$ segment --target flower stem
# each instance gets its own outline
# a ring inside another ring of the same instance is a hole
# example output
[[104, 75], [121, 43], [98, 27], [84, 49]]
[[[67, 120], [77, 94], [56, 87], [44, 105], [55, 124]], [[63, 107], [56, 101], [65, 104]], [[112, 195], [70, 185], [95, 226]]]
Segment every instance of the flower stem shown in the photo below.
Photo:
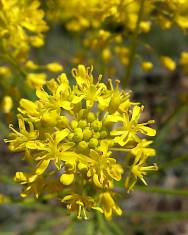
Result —
[[107, 235], [111, 235], [110, 231], [109, 231], [107, 226], [104, 220], [103, 215], [99, 214], [101, 213], [96, 213], [98, 223], [100, 231], [101, 232], [103, 233], [101, 234]]
[[22, 77], [24, 78], [28, 75], [27, 74], [14, 60], [11, 56], [7, 55], [0, 55], [0, 60], [1, 58], [4, 59], [6, 61], [19, 72]]
[[132, 37], [132, 42], [130, 48], [129, 62], [126, 70], [126, 74], [124, 82], [124, 85], [127, 86], [129, 85], [129, 83], [132, 71], [134, 64], [135, 57], [137, 45], [138, 45], [138, 40], [140, 25], [140, 23], [142, 19], [144, 7], [144, 4], [145, 0], [140, 0], [140, 5], [138, 13], [138, 16], [136, 24], [135, 30]]

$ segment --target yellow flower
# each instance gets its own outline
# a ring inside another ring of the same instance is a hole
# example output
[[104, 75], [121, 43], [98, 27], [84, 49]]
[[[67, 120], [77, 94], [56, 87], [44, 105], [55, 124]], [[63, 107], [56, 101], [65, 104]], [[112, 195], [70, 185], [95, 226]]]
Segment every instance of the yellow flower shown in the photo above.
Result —
[[45, 85], [46, 81], [46, 74], [44, 73], [29, 73], [27, 76], [27, 81], [28, 85], [32, 87], [33, 88], [40, 88]]
[[162, 56], [160, 59], [161, 64], [168, 70], [170, 71], [174, 71], [176, 69], [176, 65], [175, 61], [171, 59], [171, 58], [166, 56]]
[[95, 206], [95, 200], [91, 197], [87, 196], [83, 196], [76, 194], [71, 194], [73, 195], [68, 195], [64, 197], [61, 201], [64, 203], [68, 204], [67, 207], [68, 210], [73, 211], [77, 210], [77, 217], [78, 219], [82, 219], [83, 218], [87, 220], [88, 218], [86, 211], [86, 209], [93, 209], [99, 211], [101, 213], [103, 213], [103, 210], [99, 207]]
[[109, 62], [112, 57], [111, 51], [107, 48], [105, 48], [102, 52], [102, 58], [106, 63]]
[[25, 67], [29, 69], [34, 70], [38, 69], [38, 65], [33, 62], [32, 60], [28, 60], [25, 64]]
[[55, 72], [61, 72], [63, 70], [63, 66], [58, 63], [54, 62], [52, 63], [50, 63], [46, 65], [46, 67], [49, 71], [57, 73]]
[[100, 199], [100, 202], [102, 206], [101, 206], [104, 212], [105, 217], [109, 220], [110, 219], [111, 219], [113, 212], [120, 216], [121, 216], [122, 212], [121, 208], [118, 206], [116, 204], [110, 192], [104, 192], [99, 195]]
[[144, 61], [141, 65], [141, 66], [144, 72], [145, 70], [146, 72], [152, 70], [153, 66], [153, 64], [152, 63], [148, 61]]
[[[132, 189], [138, 177], [145, 183], [143, 176], [147, 170], [156, 170], [156, 167], [147, 166], [146, 162], [147, 158], [155, 155], [155, 150], [148, 146], [153, 142], [142, 139], [139, 133], [150, 136], [155, 136], [155, 130], [146, 125], [153, 123], [153, 121], [149, 121], [145, 123], [138, 123], [143, 107], [135, 103], [130, 101], [130, 92], [122, 91], [119, 87], [119, 82], [117, 79], [115, 87], [110, 79], [107, 85], [102, 82], [102, 76], [100, 75], [95, 79], [92, 73], [92, 68], [87, 68], [83, 65], [79, 65], [77, 69], [73, 69], [72, 74], [77, 84], [71, 86], [65, 73], [61, 74], [57, 80], [53, 79], [46, 82], [46, 89], [43, 87], [39, 87], [36, 92], [37, 100], [33, 101], [21, 98], [18, 117], [19, 131], [10, 126], [12, 131], [9, 140], [4, 140], [9, 143], [9, 147], [11, 151], [20, 151], [24, 152], [24, 158], [28, 163], [28, 172], [17, 172], [15, 180], [24, 186], [23, 197], [33, 194], [37, 197], [44, 193], [55, 192], [57, 197], [64, 195], [62, 202], [68, 204], [67, 208], [71, 211], [78, 211], [78, 218], [82, 217], [87, 218], [86, 211], [93, 209], [104, 213], [107, 219], [111, 218], [113, 213], [121, 215], [122, 211], [116, 204], [112, 196], [116, 181], [117, 182], [124, 178], [127, 183], [127, 187]], [[124, 168], [123, 161], [118, 159], [117, 151], [125, 151], [134, 158], [126, 164], [126, 174], [124, 174]]]
[[11, 71], [9, 67], [5, 66], [0, 66], [0, 75], [2, 75], [6, 77], [9, 77], [11, 75]]
[[182, 52], [180, 58], [180, 65], [181, 65], [184, 72], [187, 73], [188, 73], [188, 52]]
[[2, 104], [2, 109], [4, 113], [10, 113], [11, 110], [13, 106], [13, 102], [11, 97], [9, 96], [4, 96], [3, 99], [2, 103], [1, 106]]
[[150, 156], [144, 155], [144, 152], [140, 153], [142, 154], [137, 155], [134, 161], [134, 162], [131, 167], [131, 170], [125, 181], [125, 186], [129, 192], [133, 189], [136, 183], [138, 178], [146, 185], [147, 185], [146, 181], [145, 181], [144, 177], [147, 173], [149, 171], [157, 171], [158, 169], [157, 165], [155, 164], [151, 166], [147, 166], [146, 164], [147, 158]]
[[122, 119], [123, 125], [122, 127], [118, 127], [116, 130], [112, 130], [111, 133], [112, 136], [118, 136], [114, 138], [114, 141], [120, 145], [121, 146], [125, 146], [131, 144], [134, 146], [136, 142], [136, 144], [140, 142], [140, 138], [138, 137], [138, 133], [142, 133], [142, 134], [150, 136], [154, 136], [156, 135], [156, 131], [154, 129], [147, 126], [146, 125], [154, 123], [154, 121], [153, 120], [147, 121], [149, 122], [139, 124], [138, 121], [140, 117], [141, 111], [142, 111], [144, 107], [143, 106], [139, 107], [140, 106], [134, 106], [132, 111], [131, 120], [130, 117], [127, 113], [124, 113], [124, 115]]

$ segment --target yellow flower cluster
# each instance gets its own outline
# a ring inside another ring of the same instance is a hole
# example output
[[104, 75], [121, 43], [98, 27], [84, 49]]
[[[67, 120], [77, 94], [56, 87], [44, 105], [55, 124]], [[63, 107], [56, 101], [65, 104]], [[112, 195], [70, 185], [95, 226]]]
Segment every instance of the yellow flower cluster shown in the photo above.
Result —
[[[102, 28], [110, 26], [115, 26], [110, 29], [134, 31], [136, 27], [136, 23], [141, 2], [141, 0], [106, 0], [102, 1], [98, 0], [92, 0], [88, 1], [84, 0], [80, 2], [79, 0], [61, 1], [63, 0], [48, 0], [47, 4], [48, 6], [48, 16], [50, 20], [64, 20], [69, 30], [77, 31], [91, 27], [96, 28]], [[178, 25], [181, 29], [188, 29], [188, 4], [187, 0], [144, 0], [144, 4], [143, 19], [140, 25], [140, 30], [143, 32], [148, 32], [153, 21], [158, 23], [164, 28], [170, 28], [174, 24]]]
[[160, 0], [155, 0], [156, 4], [156, 6], [155, 8], [157, 12], [157, 17], [156, 19], [160, 24], [162, 28], [166, 28], [167, 29], [173, 26], [173, 24], [175, 24], [179, 27], [184, 30], [188, 29], [188, 1], [186, 0], [164, 0], [158, 1]]
[[46, 23], [43, 18], [44, 18], [44, 11], [38, 7], [40, 7], [40, 2], [37, 0], [0, 0], [0, 52], [5, 54], [10, 53], [12, 57], [15, 57], [21, 60], [25, 59], [29, 50], [30, 46], [39, 47], [44, 44], [44, 39], [43, 32], [47, 31], [48, 27]]
[[[168, 29], [176, 25], [182, 30], [184, 31], [188, 29], [188, 0], [102, 0], [104, 1], [96, 0], [84, 1], [74, 0], [67, 1], [57, 0], [48, 0], [47, 3], [48, 7], [47, 16], [52, 21], [62, 20], [69, 31], [80, 32], [81, 30], [84, 34], [84, 46], [87, 48], [94, 49], [94, 54], [97, 48], [102, 48], [101, 58], [105, 63], [112, 62], [114, 57], [118, 58], [121, 64], [127, 66], [129, 62], [129, 55], [123, 52], [131, 48], [130, 44], [132, 44], [132, 36], [136, 31], [136, 34], [147, 33], [156, 25], [159, 25], [163, 30]], [[144, 58], [139, 56], [141, 66], [140, 66], [143, 71], [152, 71], [153, 65], [150, 61], [144, 62]], [[167, 69], [171, 71], [176, 70], [176, 65], [174, 61], [164, 58], [166, 60], [161, 63]], [[147, 50], [147, 51], [152, 52], [155, 50]], [[139, 17], [140, 17], [139, 26], [138, 23]], [[144, 45], [144, 49], [146, 49], [146, 45]], [[118, 48], [121, 48], [120, 53]], [[139, 16], [141, 8], [141, 15]]]
[[118, 79], [114, 88], [111, 80], [108, 80], [108, 84], [103, 83], [101, 74], [95, 80], [92, 74], [92, 68], [87, 68], [83, 65], [79, 65], [77, 69], [72, 69], [72, 75], [77, 83], [71, 87], [65, 73], [61, 74], [57, 80], [53, 79], [47, 82], [46, 89], [43, 88], [37, 89], [36, 93], [38, 100], [34, 102], [21, 98], [18, 117], [19, 131], [10, 126], [12, 133], [7, 141], [11, 151], [22, 151], [24, 154], [24, 158], [28, 163], [28, 167], [29, 171], [25, 172], [20, 171], [16, 173], [15, 180], [24, 186], [24, 190], [21, 195], [24, 197], [33, 193], [37, 199], [40, 194], [49, 193], [53, 193], [60, 198], [63, 203], [67, 204], [67, 209], [71, 211], [77, 211], [77, 217], [88, 219], [87, 212], [93, 209], [103, 213], [107, 219], [111, 218], [113, 213], [121, 216], [122, 210], [117, 204], [115, 199], [117, 195], [115, 192], [116, 182], [123, 180], [127, 192], [131, 191], [139, 178], [145, 184], [147, 184], [144, 178], [148, 171], [153, 171], [157, 170], [156, 164], [147, 166], [147, 159], [155, 155], [155, 150], [149, 146], [152, 142], [145, 139], [144, 136], [155, 136], [156, 131], [147, 125], [154, 123], [150, 121], [143, 123], [139, 123], [139, 119], [144, 107], [135, 102], [130, 101], [130, 93], [120, 89]]

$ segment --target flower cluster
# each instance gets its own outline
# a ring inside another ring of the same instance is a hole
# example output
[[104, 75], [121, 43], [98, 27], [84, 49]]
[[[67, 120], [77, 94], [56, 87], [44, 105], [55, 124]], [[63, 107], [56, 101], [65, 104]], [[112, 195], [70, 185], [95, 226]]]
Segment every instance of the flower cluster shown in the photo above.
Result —
[[44, 44], [44, 39], [43, 32], [47, 31], [48, 28], [46, 23], [43, 18], [44, 18], [44, 11], [39, 8], [40, 2], [37, 0], [27, 1], [29, 0], [0, 0], [0, 39], [1, 43], [0, 48], [1, 53], [5, 54], [10, 53], [12, 57], [16, 57], [21, 60], [26, 57], [30, 46], [39, 47]]
[[[63, 1], [59, 0], [48, 0], [48, 16], [52, 21], [57, 20], [65, 20], [68, 30], [77, 31], [89, 28], [91, 27], [96, 28], [102, 28], [107, 27], [109, 23], [113, 24], [116, 29], [121, 26], [123, 30], [128, 30], [133, 32], [136, 28], [136, 22], [138, 17], [138, 13], [141, 2], [141, 0], [103, 0], [105, 1], [94, 0], [88, 1], [84, 0], [81, 2], [78, 0], [72, 0], [68, 2]], [[175, 24], [182, 29], [188, 29], [188, 24], [187, 22], [188, 18], [188, 2], [185, 0], [145, 0], [144, 3], [143, 19], [140, 26], [141, 31], [148, 32], [152, 23], [152, 22], [156, 22], [163, 28], [170, 28]]]
[[[141, 34], [145, 34], [149, 32], [157, 25], [164, 31], [175, 26], [179, 27], [182, 31], [186, 31], [188, 28], [188, 0], [107, 0], [100, 1], [98, 0], [92, 0], [88, 1], [84, 0], [81, 2], [78, 0], [63, 1], [59, 0], [48, 0], [47, 3], [48, 7], [47, 16], [51, 21], [60, 20], [64, 22], [65, 26], [69, 31], [78, 32], [82, 31], [84, 34], [84, 47], [93, 49], [95, 54], [97, 49], [102, 49], [101, 59], [106, 63], [112, 64], [114, 57], [118, 58], [120, 63], [124, 66], [128, 65], [129, 61], [129, 49], [131, 48], [130, 44], [132, 44], [132, 36], [134, 33]], [[143, 71], [149, 71], [153, 68], [153, 64], [151, 62], [139, 55], [139, 61], [140, 66]], [[176, 66], [175, 62], [170, 59], [164, 61], [159, 58], [159, 61], [163, 67], [170, 71], [175, 70]], [[142, 40], [142, 46], [147, 53], [156, 55], [155, 48], [151, 47], [148, 42], [144, 44]], [[166, 58], [168, 55], [161, 55]], [[138, 26], [138, 20], [140, 21]]]
[[[0, 98], [0, 107], [2, 112], [7, 114], [12, 112], [14, 104], [15, 106], [21, 93], [29, 93], [29, 89], [26, 88], [25, 81], [31, 86], [34, 87], [43, 85], [46, 81], [46, 74], [38, 71], [37, 72], [27, 68], [26, 64], [28, 59], [29, 53], [31, 47], [41, 47], [44, 43], [44, 34], [48, 29], [47, 24], [44, 19], [44, 11], [40, 7], [40, 0], [0, 0], [0, 91], [1, 89]], [[24, 85], [18, 89], [18, 84], [21, 80]], [[34, 73], [36, 77], [38, 77], [37, 81], [33, 79], [32, 74]], [[12, 97], [12, 93], [17, 94]]]
[[24, 154], [24, 158], [28, 163], [28, 172], [16, 172], [15, 180], [24, 186], [23, 197], [34, 194], [36, 198], [45, 193], [52, 193], [61, 199], [63, 203], [67, 204], [67, 209], [71, 211], [77, 211], [77, 217], [87, 219], [87, 211], [93, 209], [103, 213], [107, 219], [111, 218], [113, 213], [121, 215], [122, 211], [116, 202], [116, 197], [118, 193], [115, 192], [116, 182], [123, 181], [126, 189], [128, 192], [133, 189], [137, 181], [140, 180], [145, 184], [147, 184], [144, 178], [148, 171], [153, 171], [157, 170], [156, 164], [147, 166], [147, 159], [155, 155], [155, 150], [149, 146], [152, 142], [145, 139], [144, 136], [155, 136], [156, 131], [147, 125], [153, 124], [153, 120], [143, 123], [139, 123], [139, 119], [144, 107], [137, 103], [130, 101], [130, 93], [120, 89], [118, 79], [114, 88], [110, 78], [107, 85], [103, 83], [101, 74], [96, 81], [92, 74], [92, 68], [87, 68], [83, 65], [79, 65], [77, 69], [72, 69], [72, 74], [76, 81], [76, 85], [70, 86], [69, 81], [65, 73], [61, 74], [57, 80], [53, 79], [47, 82], [46, 89], [43, 88], [37, 89], [36, 93], [38, 100], [34, 102], [21, 98], [18, 117], [19, 131], [15, 130], [12, 125], [10, 127], [12, 131], [8, 140], [10, 151], [22, 151]]

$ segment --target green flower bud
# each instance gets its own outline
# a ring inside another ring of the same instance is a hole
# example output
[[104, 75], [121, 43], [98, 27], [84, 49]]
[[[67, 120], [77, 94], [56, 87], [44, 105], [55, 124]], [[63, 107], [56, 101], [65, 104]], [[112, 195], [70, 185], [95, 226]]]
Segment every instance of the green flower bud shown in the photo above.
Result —
[[75, 133], [70, 133], [67, 138], [68, 138], [68, 140], [72, 141], [74, 134]]
[[81, 152], [82, 151], [86, 150], [88, 147], [88, 143], [85, 142], [87, 141], [81, 141], [80, 143], [79, 141], [78, 148]]
[[91, 124], [91, 126], [95, 131], [99, 131], [102, 127], [102, 122], [98, 120], [93, 121]]
[[83, 139], [85, 140], [89, 140], [92, 136], [93, 134], [91, 130], [87, 127], [83, 130]]
[[74, 131], [74, 135], [73, 139], [75, 142], [79, 142], [82, 141], [83, 137], [83, 133], [81, 128], [76, 128]]
[[93, 134], [93, 138], [99, 139], [100, 137], [100, 132], [96, 132]]
[[108, 134], [107, 131], [104, 130], [100, 132], [100, 138], [102, 138], [102, 139], [106, 137], [107, 137]]
[[64, 127], [68, 126], [69, 122], [68, 118], [65, 116], [60, 116], [58, 119], [58, 124], [64, 126]]
[[79, 119], [83, 119], [87, 117], [88, 110], [85, 109], [81, 109], [79, 112], [78, 117]]
[[90, 112], [89, 112], [87, 116], [87, 118], [88, 122], [92, 122], [96, 120], [96, 115], [94, 113]]
[[90, 148], [94, 148], [97, 147], [98, 143], [98, 140], [95, 138], [91, 138], [89, 142], [89, 146]]
[[73, 129], [77, 128], [78, 124], [79, 123], [75, 120], [71, 121], [71, 126]]
[[87, 121], [85, 120], [80, 120], [78, 124], [78, 127], [83, 128], [85, 128], [87, 125]]

